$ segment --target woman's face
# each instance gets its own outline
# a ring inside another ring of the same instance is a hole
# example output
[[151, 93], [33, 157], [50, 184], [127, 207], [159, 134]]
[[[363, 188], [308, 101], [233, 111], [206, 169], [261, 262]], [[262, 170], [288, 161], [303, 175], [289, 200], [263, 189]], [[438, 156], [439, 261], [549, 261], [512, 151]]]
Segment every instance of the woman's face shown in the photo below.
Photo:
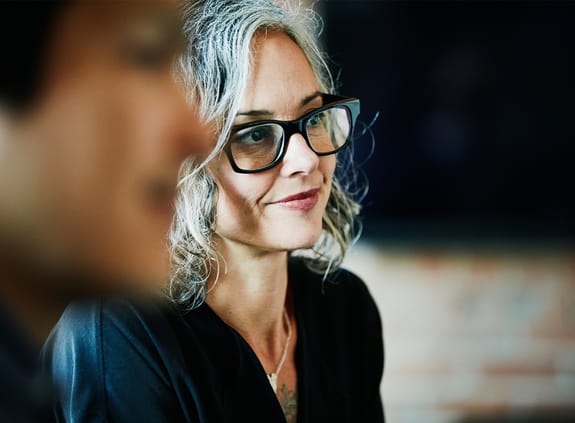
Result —
[[16, 127], [13, 145], [15, 160], [5, 163], [0, 173], [4, 197], [10, 203], [0, 207], [4, 222], [14, 234], [39, 261], [57, 269], [68, 269], [99, 280], [104, 285], [108, 283], [156, 283], [166, 280], [169, 269], [169, 258], [166, 249], [166, 235], [173, 215], [172, 206], [180, 163], [190, 154], [208, 148], [204, 131], [173, 75], [173, 66], [183, 44], [177, 2], [170, 0], [146, 0], [135, 2], [110, 1], [79, 1], [70, 3], [56, 24], [47, 53], [47, 64], [42, 76], [43, 85], [33, 109]]
[[[283, 161], [271, 169], [255, 174], [243, 174], [234, 172], [226, 156], [222, 154], [212, 164], [210, 169], [218, 187], [216, 234], [221, 240], [224, 249], [232, 245], [241, 245], [255, 248], [260, 251], [286, 251], [313, 246], [322, 231], [322, 218], [330, 192], [332, 178], [336, 161], [335, 155], [319, 157], [309, 147], [301, 134], [294, 134], [290, 140]], [[254, 64], [246, 92], [241, 100], [240, 110], [234, 121], [235, 125], [265, 119], [292, 120], [322, 105], [318, 84], [311, 67], [301, 49], [285, 33], [271, 32], [254, 39]]]

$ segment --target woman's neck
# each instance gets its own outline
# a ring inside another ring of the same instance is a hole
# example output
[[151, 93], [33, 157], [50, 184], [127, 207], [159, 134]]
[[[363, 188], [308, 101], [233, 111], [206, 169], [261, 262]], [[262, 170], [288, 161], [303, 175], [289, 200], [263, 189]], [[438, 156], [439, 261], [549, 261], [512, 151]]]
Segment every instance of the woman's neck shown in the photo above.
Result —
[[[217, 246], [223, 258], [219, 279], [208, 295], [207, 302], [219, 317], [236, 330], [251, 347], [268, 375], [284, 384], [289, 378], [291, 385], [295, 385], [295, 363], [293, 357], [295, 345], [297, 341], [297, 333], [293, 308], [293, 301], [288, 284], [288, 252], [267, 252], [228, 242]], [[284, 364], [282, 357], [287, 357]], [[277, 374], [283, 368], [283, 373]]]
[[288, 296], [288, 283], [287, 252], [267, 252], [255, 251], [249, 247], [234, 245], [227, 245], [221, 249], [223, 258], [219, 278], [208, 295], [207, 303], [222, 319], [241, 333], [248, 342], [260, 344], [264, 342], [274, 349], [278, 344], [277, 340], [282, 340], [285, 336], [283, 314], [286, 307]]

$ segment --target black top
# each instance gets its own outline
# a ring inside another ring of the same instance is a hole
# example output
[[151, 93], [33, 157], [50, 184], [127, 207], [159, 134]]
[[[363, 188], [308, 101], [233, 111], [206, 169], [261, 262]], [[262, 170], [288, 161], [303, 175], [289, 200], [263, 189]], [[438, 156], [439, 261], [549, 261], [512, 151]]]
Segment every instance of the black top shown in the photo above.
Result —
[[[171, 304], [148, 305], [118, 299], [102, 301], [74, 303], [68, 307], [46, 345], [44, 359], [59, 387], [61, 401], [55, 410], [60, 421], [81, 422], [107, 421], [126, 422], [286, 422], [281, 407], [253, 350], [237, 332], [225, 323], [205, 304], [190, 312], [180, 312]], [[289, 277], [293, 292], [298, 334], [296, 361], [298, 377], [298, 422], [346, 422], [379, 423], [384, 421], [380, 389], [383, 366], [382, 328], [377, 307], [363, 282], [351, 273], [341, 270], [326, 282], [297, 263], [290, 263]]]
[[48, 377], [42, 372], [38, 362], [37, 352], [32, 343], [27, 337], [24, 330], [18, 325], [0, 305], [0, 422], [35, 423], [54, 422], [52, 415], [53, 388]]

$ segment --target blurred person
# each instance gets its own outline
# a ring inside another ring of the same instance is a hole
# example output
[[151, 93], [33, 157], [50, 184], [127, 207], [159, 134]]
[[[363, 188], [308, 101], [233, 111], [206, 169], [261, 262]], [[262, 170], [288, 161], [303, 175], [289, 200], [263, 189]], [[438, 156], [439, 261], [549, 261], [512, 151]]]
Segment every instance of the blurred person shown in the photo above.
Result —
[[74, 302], [64, 313], [46, 347], [45, 359], [58, 385], [60, 397], [57, 414], [61, 421], [182, 422], [380, 422], [384, 420], [380, 389], [383, 366], [383, 343], [379, 312], [366, 286], [357, 276], [338, 267], [354, 238], [359, 205], [334, 176], [337, 152], [349, 145], [359, 110], [359, 99], [334, 96], [334, 84], [315, 37], [318, 17], [309, 10], [278, 6], [265, 0], [201, 0], [187, 2], [184, 27], [188, 39], [193, 40], [183, 60], [189, 86], [199, 100], [199, 111], [205, 122], [218, 128], [219, 141], [226, 144], [207, 164], [191, 160], [185, 165], [171, 238], [175, 268], [169, 292], [172, 300], [156, 304], [118, 299]]
[[5, 2], [0, 3], [0, 40], [3, 56], [0, 96], [0, 376], [0, 421], [21, 422], [50, 420], [52, 414], [50, 382], [37, 369], [37, 352], [69, 301], [78, 296], [116, 292], [152, 293], [169, 280], [169, 259], [167, 235], [173, 215], [173, 202], [180, 163], [192, 152], [201, 153], [205, 145], [196, 143], [206, 135], [174, 74], [176, 59], [184, 48], [180, 6], [173, 0], [147, 0], [132, 2], [78, 1]]

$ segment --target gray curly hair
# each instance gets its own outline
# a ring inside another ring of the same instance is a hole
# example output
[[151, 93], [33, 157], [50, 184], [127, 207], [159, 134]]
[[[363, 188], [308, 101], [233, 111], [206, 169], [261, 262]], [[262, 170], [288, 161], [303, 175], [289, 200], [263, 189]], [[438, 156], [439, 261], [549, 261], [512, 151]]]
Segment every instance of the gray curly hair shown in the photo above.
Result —
[[[252, 65], [252, 41], [257, 34], [268, 31], [281, 31], [294, 40], [305, 54], [316, 76], [321, 92], [333, 93], [336, 89], [326, 60], [318, 45], [317, 38], [321, 30], [321, 20], [315, 12], [287, 2], [282, 4], [265, 0], [189, 0], [184, 9], [184, 29], [189, 45], [180, 62], [184, 85], [198, 102], [200, 117], [214, 126], [217, 137], [216, 148], [205, 161], [192, 158], [183, 164], [174, 220], [169, 236], [173, 268], [168, 294], [172, 300], [192, 309], [199, 305], [206, 299], [210, 277], [217, 279], [220, 268], [220, 258], [213, 244], [217, 191], [217, 187], [206, 166], [209, 161], [221, 152], [229, 136], [234, 118], [239, 109], [241, 96], [246, 88]], [[349, 246], [354, 242], [359, 233], [359, 224], [356, 219], [360, 206], [335, 175], [324, 216], [322, 234], [313, 247], [290, 252], [290, 256], [299, 256], [310, 270], [326, 276], [339, 267]]]

